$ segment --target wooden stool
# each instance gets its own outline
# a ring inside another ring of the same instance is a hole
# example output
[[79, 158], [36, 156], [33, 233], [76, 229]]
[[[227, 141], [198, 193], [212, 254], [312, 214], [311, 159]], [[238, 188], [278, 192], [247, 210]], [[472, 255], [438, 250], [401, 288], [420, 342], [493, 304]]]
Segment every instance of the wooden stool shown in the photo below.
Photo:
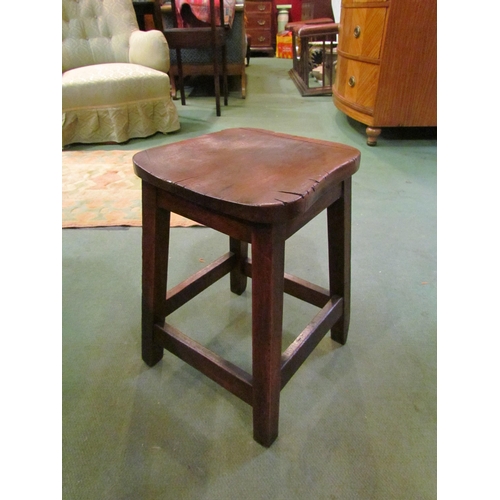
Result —
[[[226, 130], [143, 151], [133, 157], [135, 172], [142, 180], [143, 226], [142, 353], [145, 362], [151, 367], [162, 359], [164, 349], [169, 350], [253, 407], [254, 440], [269, 447], [278, 435], [279, 393], [329, 329], [334, 340], [342, 344], [346, 343], [349, 321], [350, 285], [350, 263], [351, 177], [359, 168], [360, 152], [354, 148], [334, 143], [292, 136], [256, 129], [241, 128]], [[252, 375], [248, 373], [194, 341], [164, 320], [167, 316], [228, 273], [232, 293], [243, 294], [248, 276], [252, 278]], [[170, 214], [171, 210], [229, 236], [229, 252], [166, 293]], [[327, 208], [329, 264], [329, 290], [284, 273], [285, 240]], [[285, 352], [281, 353], [283, 300], [284, 291], [322, 309]], [[247, 256], [248, 242], [252, 244], [252, 259]]]

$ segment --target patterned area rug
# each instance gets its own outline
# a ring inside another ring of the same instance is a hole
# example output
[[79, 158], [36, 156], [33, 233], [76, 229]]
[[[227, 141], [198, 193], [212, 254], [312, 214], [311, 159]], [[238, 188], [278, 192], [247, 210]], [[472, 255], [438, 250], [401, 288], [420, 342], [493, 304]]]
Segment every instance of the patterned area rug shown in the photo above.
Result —
[[[135, 174], [133, 170], [132, 157], [138, 151], [62, 151], [62, 228], [80, 228], [122, 226], [142, 226], [141, 199], [141, 181]], [[176, 214], [171, 213], [171, 227], [177, 227], [199, 226], [199, 224]]]

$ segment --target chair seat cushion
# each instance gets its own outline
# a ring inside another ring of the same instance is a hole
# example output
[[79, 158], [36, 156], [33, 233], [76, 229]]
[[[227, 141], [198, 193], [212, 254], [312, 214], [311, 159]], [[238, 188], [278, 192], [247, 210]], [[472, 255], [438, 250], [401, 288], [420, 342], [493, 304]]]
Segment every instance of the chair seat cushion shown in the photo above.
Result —
[[179, 129], [180, 125], [176, 108], [170, 96], [170, 80], [167, 74], [147, 67], [128, 63], [109, 63], [82, 67], [66, 71], [62, 76], [62, 146], [73, 143], [125, 142], [133, 137], [146, 137], [157, 132], [168, 133]]
[[163, 98], [170, 93], [170, 80], [167, 74], [147, 67], [128, 63], [108, 63], [81, 67], [64, 72], [62, 76], [62, 104], [63, 110], [92, 106], [107, 106], [159, 98]]

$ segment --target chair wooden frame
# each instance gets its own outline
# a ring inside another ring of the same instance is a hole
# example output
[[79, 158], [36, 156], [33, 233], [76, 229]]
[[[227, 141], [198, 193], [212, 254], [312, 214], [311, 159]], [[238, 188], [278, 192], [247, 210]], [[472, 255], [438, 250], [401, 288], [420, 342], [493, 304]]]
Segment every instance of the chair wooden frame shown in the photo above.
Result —
[[150, 15], [152, 16], [154, 27], [155, 29], [163, 32], [163, 25], [160, 6], [158, 0], [153, 0], [149, 1], [132, 1], [137, 19], [138, 25], [140, 30], [146, 31], [146, 25], [145, 16]]
[[177, 10], [175, 0], [171, 0], [174, 28], [162, 29], [170, 48], [176, 50], [177, 65], [177, 69], [182, 106], [186, 104], [184, 85], [184, 79], [181, 54], [181, 49], [210, 48], [213, 50], [213, 69], [216, 104], [216, 115], [221, 117], [221, 97], [220, 78], [222, 75], [223, 85], [222, 89], [224, 100], [224, 105], [228, 106], [228, 85], [226, 51], [226, 33], [228, 28], [224, 25], [224, 4], [223, 0], [220, 1], [219, 16], [219, 25], [217, 25], [216, 18], [215, 0], [210, 0], [210, 15], [211, 19], [209, 27], [179, 27], [176, 14]]
[[[292, 31], [292, 56], [293, 66], [289, 73], [302, 96], [327, 95], [332, 95], [333, 75], [333, 60], [336, 49], [338, 29], [338, 24], [332, 20], [334, 19], [323, 18], [319, 19], [286, 24], [286, 29]], [[309, 66], [309, 50], [314, 45], [320, 47], [323, 55], [323, 68], [321, 86], [311, 86], [309, 82], [310, 67]]]

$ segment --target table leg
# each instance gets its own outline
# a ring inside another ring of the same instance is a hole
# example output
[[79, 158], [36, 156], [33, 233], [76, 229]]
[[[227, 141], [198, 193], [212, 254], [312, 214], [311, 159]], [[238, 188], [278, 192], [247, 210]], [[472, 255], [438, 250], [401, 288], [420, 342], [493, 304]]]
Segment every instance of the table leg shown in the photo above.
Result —
[[252, 236], [252, 342], [253, 376], [253, 412], [254, 440], [265, 446], [270, 446], [278, 435], [279, 415], [279, 403], [281, 384], [281, 353], [284, 277], [284, 250], [285, 246], [284, 227], [280, 226], [261, 226], [254, 229]]
[[142, 358], [147, 365], [153, 366], [162, 359], [164, 351], [162, 347], [154, 343], [153, 336], [154, 323], [164, 323], [168, 264], [168, 256], [170, 225], [170, 212], [157, 208], [157, 198], [158, 190], [149, 184], [142, 182], [142, 189], [143, 230], [142, 237], [142, 351]]
[[334, 203], [327, 209], [328, 228], [328, 242], [330, 295], [340, 295], [343, 299], [343, 316], [336, 322], [331, 331], [331, 338], [341, 344], [346, 344], [350, 318], [350, 272], [351, 250], [351, 179], [349, 178], [343, 182], [341, 198]]
[[230, 274], [230, 288], [233, 293], [240, 295], [245, 291], [247, 284], [247, 276], [244, 274], [243, 269], [244, 264], [248, 256], [248, 243], [240, 241], [230, 237], [230, 251], [236, 255], [237, 259], [237, 264]]

